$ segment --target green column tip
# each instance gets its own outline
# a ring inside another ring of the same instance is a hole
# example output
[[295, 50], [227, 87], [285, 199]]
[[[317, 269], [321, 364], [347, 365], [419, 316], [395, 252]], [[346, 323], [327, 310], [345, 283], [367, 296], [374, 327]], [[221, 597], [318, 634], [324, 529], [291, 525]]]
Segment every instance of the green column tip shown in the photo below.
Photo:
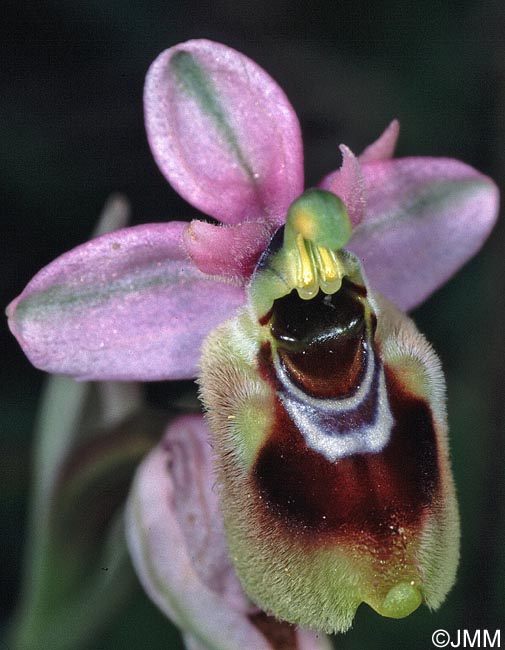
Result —
[[344, 204], [339, 197], [328, 191], [317, 189], [310, 189], [305, 192], [292, 203], [288, 211], [286, 225], [287, 237], [301, 234], [303, 239], [321, 247], [335, 251], [344, 247], [350, 239], [352, 226]]

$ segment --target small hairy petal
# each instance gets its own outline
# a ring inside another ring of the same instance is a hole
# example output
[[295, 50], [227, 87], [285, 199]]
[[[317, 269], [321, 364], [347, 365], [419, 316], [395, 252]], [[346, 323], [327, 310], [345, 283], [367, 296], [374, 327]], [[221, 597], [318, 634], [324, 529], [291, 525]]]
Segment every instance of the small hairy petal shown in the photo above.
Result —
[[240, 648], [254, 648], [258, 650], [273, 650], [266, 639], [248, 619], [252, 609], [241, 589], [228, 558], [211, 467], [211, 452], [207, 427], [200, 415], [178, 417], [169, 427], [162, 442], [144, 461], [139, 468], [131, 492], [127, 509], [127, 539], [133, 562], [144, 589], [161, 610], [165, 613], [191, 637], [190, 647], [220, 650], [236, 650]]
[[343, 160], [341, 168], [325, 177], [319, 187], [328, 190], [339, 196], [345, 205], [353, 227], [356, 227], [362, 220], [365, 212], [366, 204], [366, 192], [365, 183], [359, 160], [347, 146], [341, 144], [340, 149], [342, 153]]
[[393, 157], [400, 131], [400, 123], [395, 118], [388, 126], [378, 139], [367, 147], [364, 150], [359, 157], [360, 163], [366, 163], [389, 159]]
[[52, 373], [72, 376], [81, 379], [154, 380], [191, 378], [195, 376], [201, 342], [211, 329], [234, 312], [243, 301], [243, 289], [204, 275], [187, 258], [181, 244], [181, 233], [186, 224], [178, 221], [166, 224], [152, 224], [125, 229], [97, 238], [61, 256], [38, 273], [8, 309], [10, 327], [29, 359], [35, 366]]
[[163, 52], [152, 65], [146, 78], [145, 95], [146, 128], [153, 153], [161, 170], [176, 190], [194, 206], [225, 223], [269, 218], [279, 225], [289, 205], [303, 189], [302, 144], [298, 120], [284, 93], [264, 71], [247, 57], [223, 45], [204, 40], [194, 40], [178, 45]]
[[271, 225], [258, 221], [226, 226], [222, 225], [218, 226], [195, 220], [183, 231], [183, 241], [188, 254], [197, 267], [205, 273], [236, 278], [244, 281], [249, 279], [260, 256], [266, 247], [272, 233]]
[[498, 190], [492, 181], [469, 166], [456, 160], [440, 158], [405, 158], [396, 160], [363, 164], [363, 169], [368, 197], [366, 214], [362, 223], [355, 229], [348, 247], [360, 258], [372, 286], [404, 310], [413, 309], [452, 276], [456, 271], [480, 249], [497, 219], [499, 201]]

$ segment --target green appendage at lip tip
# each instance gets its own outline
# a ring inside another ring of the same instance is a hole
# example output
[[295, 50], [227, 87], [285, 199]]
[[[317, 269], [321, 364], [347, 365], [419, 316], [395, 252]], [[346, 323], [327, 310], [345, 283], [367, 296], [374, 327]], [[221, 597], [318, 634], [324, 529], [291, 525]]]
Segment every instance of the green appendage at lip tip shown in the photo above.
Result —
[[183, 87], [195, 100], [199, 105], [203, 112], [212, 118], [217, 129], [225, 139], [231, 150], [236, 157], [240, 165], [246, 173], [251, 183], [256, 186], [256, 177], [251, 166], [247, 160], [239, 145], [237, 137], [226, 118], [225, 112], [219, 101], [218, 95], [212, 85], [212, 81], [206, 74], [204, 70], [190, 53], [185, 51], [178, 51], [172, 57], [169, 64], [173, 69], [177, 79]]
[[409, 582], [402, 582], [391, 588], [382, 602], [379, 606], [375, 606], [371, 605], [380, 615], [391, 618], [400, 619], [408, 616], [416, 610], [422, 602], [422, 595], [419, 589], [413, 584]]

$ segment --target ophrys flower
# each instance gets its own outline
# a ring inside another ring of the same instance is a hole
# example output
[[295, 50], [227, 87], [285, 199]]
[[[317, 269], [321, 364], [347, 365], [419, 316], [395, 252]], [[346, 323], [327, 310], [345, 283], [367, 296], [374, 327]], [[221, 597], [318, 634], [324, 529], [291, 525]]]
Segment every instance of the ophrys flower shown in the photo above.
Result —
[[167, 50], [154, 62], [146, 82], [146, 124], [153, 153], [167, 179], [189, 202], [225, 225], [175, 222], [128, 228], [78, 247], [41, 271], [10, 308], [11, 328], [34, 364], [49, 371], [89, 379], [177, 379], [194, 377], [201, 363], [200, 383], [215, 451], [226, 531], [233, 561], [246, 592], [264, 609], [289, 621], [327, 630], [345, 630], [362, 600], [386, 616], [406, 616], [422, 602], [438, 607], [453, 582], [458, 556], [458, 522], [447, 448], [443, 377], [435, 354], [403, 311], [414, 307], [455, 272], [483, 243], [497, 214], [497, 190], [491, 181], [463, 163], [448, 159], [414, 158], [391, 160], [399, 128], [395, 121], [358, 159], [344, 146], [342, 168], [329, 174], [318, 188], [303, 192], [301, 136], [297, 118], [282, 91], [257, 65], [231, 49], [206, 41], [192, 41]]

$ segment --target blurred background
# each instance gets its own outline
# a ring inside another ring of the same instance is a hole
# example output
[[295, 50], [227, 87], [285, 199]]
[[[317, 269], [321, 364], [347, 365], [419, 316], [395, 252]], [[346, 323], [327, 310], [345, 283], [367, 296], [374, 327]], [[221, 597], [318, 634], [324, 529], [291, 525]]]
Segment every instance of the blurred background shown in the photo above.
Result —
[[[117, 190], [127, 195], [133, 207], [133, 224], [199, 216], [167, 184], [152, 159], [144, 133], [142, 105], [143, 78], [150, 63], [163, 49], [183, 40], [204, 37], [223, 42], [250, 56], [271, 74], [285, 90], [300, 118], [305, 142], [307, 185], [315, 184], [321, 176], [341, 164], [338, 144], [343, 142], [358, 154], [396, 116], [403, 125], [397, 155], [429, 155], [459, 158], [493, 177], [503, 189], [505, 172], [505, 6], [502, 1], [351, 2], [267, 0], [197, 2], [120, 0], [12, 2], [2, 3], [2, 84], [0, 98], [0, 162], [2, 246], [1, 301], [5, 306], [45, 263], [88, 238], [106, 198]], [[341, 650], [431, 648], [431, 634], [436, 628], [502, 629], [502, 644], [505, 640], [503, 589], [505, 582], [505, 392], [505, 224], [501, 221], [480, 255], [413, 315], [440, 355], [447, 375], [453, 461], [462, 514], [463, 543], [458, 582], [443, 607], [434, 614], [423, 608], [404, 621], [382, 619], [364, 607], [360, 608], [352, 631], [334, 640]], [[30, 443], [44, 375], [30, 366], [6, 328], [1, 326], [0, 495], [0, 608], [2, 625], [14, 606], [18, 586], [30, 474]], [[139, 590], [89, 650], [181, 648], [177, 633]], [[148, 398], [154, 406], [166, 406], [173, 389], [162, 382], [148, 388]]]

